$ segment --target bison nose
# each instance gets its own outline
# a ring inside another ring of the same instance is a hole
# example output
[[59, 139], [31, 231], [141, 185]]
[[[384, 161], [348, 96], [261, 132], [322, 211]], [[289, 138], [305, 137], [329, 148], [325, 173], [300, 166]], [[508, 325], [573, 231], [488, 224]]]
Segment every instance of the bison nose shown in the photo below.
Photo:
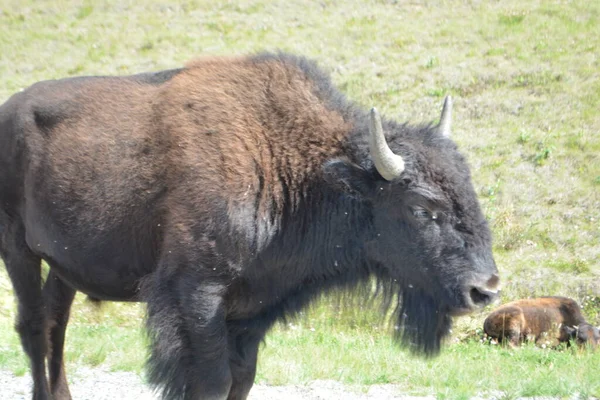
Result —
[[488, 290], [498, 292], [500, 287], [500, 277], [496, 274], [492, 274], [491, 278], [487, 281], [485, 286], [486, 286]]
[[478, 307], [483, 307], [493, 302], [498, 296], [498, 291], [494, 292], [482, 289], [478, 287], [472, 287], [469, 293], [470, 298], [474, 305]]
[[500, 279], [497, 274], [493, 274], [483, 285], [475, 285], [470, 288], [469, 292], [469, 296], [474, 305], [478, 307], [483, 307], [493, 302], [497, 298], [499, 293]]

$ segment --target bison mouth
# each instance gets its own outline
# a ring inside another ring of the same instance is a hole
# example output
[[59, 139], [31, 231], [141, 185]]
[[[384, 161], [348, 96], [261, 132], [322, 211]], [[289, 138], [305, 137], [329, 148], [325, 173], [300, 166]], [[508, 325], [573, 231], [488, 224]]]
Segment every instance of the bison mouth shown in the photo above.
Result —
[[437, 355], [441, 348], [443, 340], [451, 332], [452, 318], [468, 314], [494, 301], [497, 297], [499, 292], [497, 280], [495, 273], [492, 279], [487, 280], [486, 285], [482, 286], [468, 284], [459, 290], [450, 290], [441, 287], [438, 291], [420, 289], [410, 285], [401, 289], [396, 310], [394, 336], [395, 340], [415, 353], [430, 356]]
[[366, 305], [370, 308], [379, 306], [383, 324], [393, 327], [393, 338], [396, 343], [417, 355], [429, 357], [438, 355], [445, 339], [451, 332], [452, 318], [470, 313], [493, 300], [493, 296], [483, 293], [476, 286], [466, 285], [461, 288], [451, 288], [439, 286], [433, 288], [433, 281], [425, 288], [396, 279], [376, 277], [375, 282], [369, 280], [360, 282], [355, 282], [344, 288], [352, 290], [338, 292], [340, 304], [353, 309], [362, 309]]

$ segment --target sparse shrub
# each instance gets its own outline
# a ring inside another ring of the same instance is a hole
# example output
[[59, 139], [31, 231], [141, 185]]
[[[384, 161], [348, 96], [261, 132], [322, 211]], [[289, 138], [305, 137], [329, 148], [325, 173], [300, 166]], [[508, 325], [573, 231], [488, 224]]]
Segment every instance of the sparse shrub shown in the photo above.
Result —
[[548, 145], [541, 143], [540, 142], [537, 146], [538, 150], [535, 154], [532, 159], [534, 163], [536, 166], [540, 166], [544, 164], [547, 159], [548, 159], [555, 148], [553, 145]]
[[590, 271], [589, 263], [584, 259], [577, 258], [573, 260], [559, 259], [550, 260], [547, 264], [547, 266], [561, 272], [568, 273], [576, 274], [589, 273]]
[[510, 14], [500, 15], [499, 18], [499, 23], [503, 25], [510, 26], [514, 26], [522, 23], [525, 18], [525, 15], [521, 13], [512, 13]]
[[586, 316], [587, 320], [596, 325], [600, 324], [600, 296], [586, 295], [581, 303], [583, 314]]
[[531, 138], [531, 133], [527, 131], [521, 131], [518, 138], [517, 143], [522, 144], [528, 143]]

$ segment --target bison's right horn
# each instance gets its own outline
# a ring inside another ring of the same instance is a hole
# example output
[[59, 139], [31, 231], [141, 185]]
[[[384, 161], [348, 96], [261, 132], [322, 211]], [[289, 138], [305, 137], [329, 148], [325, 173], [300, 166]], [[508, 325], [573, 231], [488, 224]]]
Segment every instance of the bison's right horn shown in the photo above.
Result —
[[404, 162], [401, 156], [394, 154], [387, 144], [383, 131], [381, 120], [376, 108], [372, 108], [370, 113], [369, 134], [370, 132], [369, 139], [370, 153], [376, 168], [380, 175], [386, 180], [391, 181], [399, 177], [404, 170]]
[[444, 102], [439, 124], [438, 125], [438, 129], [441, 134], [446, 137], [451, 137], [452, 109], [452, 100], [451, 96], [447, 96]]

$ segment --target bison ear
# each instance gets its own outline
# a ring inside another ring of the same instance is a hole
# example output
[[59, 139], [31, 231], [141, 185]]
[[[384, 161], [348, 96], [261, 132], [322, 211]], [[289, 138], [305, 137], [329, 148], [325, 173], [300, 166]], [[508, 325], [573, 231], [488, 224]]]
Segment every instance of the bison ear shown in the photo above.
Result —
[[363, 196], [370, 197], [374, 190], [375, 182], [372, 176], [369, 172], [357, 165], [348, 161], [340, 159], [336, 159], [326, 163], [323, 168], [325, 178], [328, 183], [346, 192]]

